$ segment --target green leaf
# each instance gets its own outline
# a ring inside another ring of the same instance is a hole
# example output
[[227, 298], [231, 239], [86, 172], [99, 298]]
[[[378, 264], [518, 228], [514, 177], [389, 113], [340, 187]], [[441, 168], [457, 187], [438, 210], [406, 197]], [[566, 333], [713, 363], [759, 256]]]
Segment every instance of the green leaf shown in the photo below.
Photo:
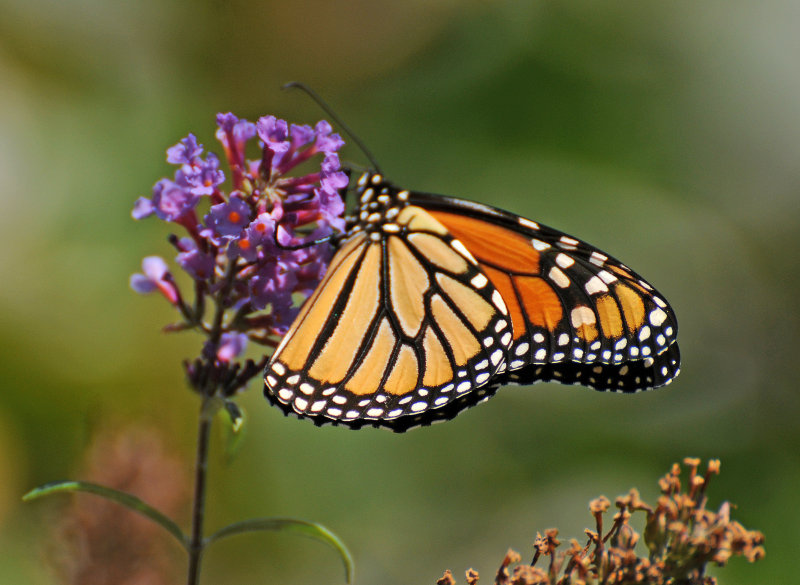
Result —
[[336, 550], [341, 558], [345, 567], [346, 577], [346, 582], [351, 583], [354, 570], [354, 565], [352, 557], [346, 546], [335, 534], [320, 524], [292, 518], [257, 518], [231, 524], [214, 533], [206, 539], [206, 544], [213, 542], [232, 535], [256, 531], [284, 531], [295, 532], [327, 544]]
[[34, 488], [23, 496], [23, 501], [28, 502], [53, 494], [67, 492], [84, 492], [100, 496], [124, 506], [152, 520], [161, 526], [176, 538], [184, 548], [188, 550], [189, 539], [173, 521], [163, 514], [150, 506], [137, 497], [127, 493], [103, 486], [81, 481], [56, 481]]
[[230, 464], [240, 449], [245, 432], [247, 420], [244, 413], [235, 402], [225, 400], [223, 412], [226, 414], [221, 416], [226, 419], [220, 427], [223, 437], [225, 463]]

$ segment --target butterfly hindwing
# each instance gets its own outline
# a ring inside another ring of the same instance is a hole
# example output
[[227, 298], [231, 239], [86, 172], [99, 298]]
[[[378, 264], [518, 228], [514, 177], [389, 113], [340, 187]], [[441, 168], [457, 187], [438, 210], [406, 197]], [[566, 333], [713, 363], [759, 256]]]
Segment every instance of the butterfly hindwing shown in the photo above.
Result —
[[[449, 403], [463, 403], [462, 398], [488, 383], [503, 367], [512, 333], [505, 302], [465, 247], [425, 210], [412, 205], [391, 206], [401, 192], [393, 191], [377, 213], [373, 228], [354, 228], [334, 256], [323, 281], [305, 305], [266, 368], [266, 395], [286, 411], [323, 422], [339, 422], [357, 427], [366, 424], [386, 426], [400, 430], [447, 416]], [[475, 393], [470, 399], [478, 400], [482, 397]]]
[[571, 384], [587, 386], [602, 391], [631, 392], [663, 386], [670, 383], [679, 372], [680, 362], [680, 355], [677, 343], [673, 343], [665, 350], [651, 358], [629, 361], [622, 364], [587, 364], [568, 361], [549, 364], [530, 364], [520, 369], [508, 372], [495, 378], [492, 383], [500, 386], [511, 384], [527, 386], [535, 383], [552, 381], [564, 384]]
[[652, 362], [647, 360], [632, 361], [623, 365], [589, 364], [570, 362], [562, 362], [550, 364], [530, 364], [520, 369], [495, 375], [489, 383], [441, 408], [429, 411], [418, 417], [404, 417], [393, 422], [392, 429], [397, 432], [403, 432], [409, 429], [452, 419], [460, 413], [491, 398], [501, 387], [512, 384], [525, 386], [542, 382], [553, 382], [586, 386], [603, 391], [619, 391], [632, 388], [648, 377], [652, 378], [652, 387], [664, 386], [677, 375], [680, 359], [677, 343], [673, 343], [668, 349], [653, 358]]

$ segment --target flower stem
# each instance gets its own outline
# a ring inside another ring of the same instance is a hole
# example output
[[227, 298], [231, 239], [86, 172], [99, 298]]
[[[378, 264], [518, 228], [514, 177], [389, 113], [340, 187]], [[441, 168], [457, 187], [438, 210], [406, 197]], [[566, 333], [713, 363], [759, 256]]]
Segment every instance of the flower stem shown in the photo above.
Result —
[[212, 406], [213, 398], [204, 397], [199, 416], [197, 447], [195, 471], [194, 497], [193, 501], [191, 534], [189, 548], [188, 585], [197, 585], [199, 581], [201, 559], [204, 547], [203, 532], [203, 523], [204, 519], [207, 469], [210, 432], [214, 410]]

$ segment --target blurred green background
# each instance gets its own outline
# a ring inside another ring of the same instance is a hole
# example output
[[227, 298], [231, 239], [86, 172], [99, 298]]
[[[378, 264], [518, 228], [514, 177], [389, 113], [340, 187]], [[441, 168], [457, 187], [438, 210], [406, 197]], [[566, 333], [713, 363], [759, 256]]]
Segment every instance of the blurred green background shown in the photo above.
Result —
[[[616, 396], [552, 384], [510, 389], [448, 423], [397, 435], [385, 431], [314, 427], [269, 408], [257, 383], [240, 399], [251, 423], [240, 455], [229, 467], [212, 457], [208, 528], [252, 516], [291, 515], [321, 522], [341, 536], [355, 554], [358, 584], [432, 583], [449, 567], [460, 578], [472, 566], [489, 582], [508, 546], [528, 554], [535, 532], [558, 525], [562, 536], [583, 538], [588, 500], [602, 493], [612, 498], [637, 485], [648, 502], [657, 499], [656, 479], [684, 455], [722, 458], [722, 474], [711, 486], [711, 505], [727, 499], [738, 506], [733, 517], [767, 535], [767, 558], [753, 566], [738, 558], [718, 574], [723, 584], [791, 582], [796, 573], [800, 439], [797, 382], [800, 204], [800, 5], [792, 1], [614, 2], [292, 0], [283, 2], [3, 0], [0, 4], [0, 316], [2, 323], [0, 369], [0, 582], [36, 585], [57, 582], [47, 568], [49, 529], [60, 511], [46, 503], [21, 505], [20, 494], [38, 483], [77, 475], [95, 430], [137, 422], [162, 430], [167, 444], [189, 464], [193, 456], [197, 400], [185, 388], [179, 360], [197, 354], [198, 337], [159, 333], [174, 316], [165, 301], [134, 295], [127, 282], [145, 254], [170, 255], [163, 222], [131, 220], [131, 204], [170, 169], [163, 151], [191, 131], [213, 149], [214, 114], [226, 110], [251, 119], [269, 113], [311, 124], [323, 115], [303, 94], [279, 91], [280, 84], [296, 78], [319, 90], [372, 148], [390, 179], [405, 186], [492, 203], [584, 238], [639, 270], [669, 298], [679, 317], [684, 372], [669, 388], [636, 396]], [[221, 543], [206, 556], [204, 583], [341, 583], [341, 566], [330, 549], [290, 535], [252, 535]], [[344, 157], [364, 162], [352, 146]]]

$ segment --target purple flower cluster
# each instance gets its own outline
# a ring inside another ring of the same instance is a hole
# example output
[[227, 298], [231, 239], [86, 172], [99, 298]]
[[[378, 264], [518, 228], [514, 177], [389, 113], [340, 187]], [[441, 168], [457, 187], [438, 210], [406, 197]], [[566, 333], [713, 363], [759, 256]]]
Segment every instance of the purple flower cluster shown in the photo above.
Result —
[[[247, 339], [274, 346], [274, 337], [284, 334], [297, 312], [294, 294], [309, 295], [325, 272], [333, 248], [327, 243], [312, 244], [344, 229], [344, 205], [340, 193], [348, 185], [348, 176], [341, 170], [337, 151], [345, 144], [325, 120], [313, 127], [288, 123], [269, 115], [253, 123], [228, 113], [218, 115], [216, 136], [223, 147], [230, 175], [229, 189], [225, 190], [226, 176], [215, 153], [206, 153], [192, 133], [167, 150], [167, 162], [178, 166], [172, 179], [163, 178], [154, 185], [152, 197], [137, 200], [131, 215], [138, 220], [152, 215], [181, 226], [187, 233], [182, 237], [174, 235], [169, 239], [177, 251], [176, 262], [195, 282], [195, 303], [187, 304], [164, 260], [154, 255], [143, 260], [143, 273], [131, 276], [131, 287], [142, 294], [158, 290], [180, 310], [186, 322], [182, 327], [199, 327], [209, 337], [203, 354], [226, 364], [244, 352]], [[322, 163], [307, 174], [291, 173], [318, 154]], [[260, 152], [256, 159], [247, 159], [246, 150], [251, 141], [257, 142]], [[216, 308], [207, 321], [206, 307], [210, 304]]]

